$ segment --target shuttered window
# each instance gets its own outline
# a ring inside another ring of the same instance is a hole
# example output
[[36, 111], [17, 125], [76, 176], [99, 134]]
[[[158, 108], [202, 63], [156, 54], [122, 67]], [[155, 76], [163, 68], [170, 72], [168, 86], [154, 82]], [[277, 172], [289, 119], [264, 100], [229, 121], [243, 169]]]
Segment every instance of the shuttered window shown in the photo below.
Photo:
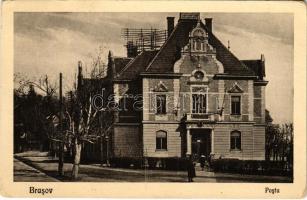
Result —
[[167, 133], [164, 131], [157, 131], [156, 134], [156, 149], [159, 150], [167, 150]]

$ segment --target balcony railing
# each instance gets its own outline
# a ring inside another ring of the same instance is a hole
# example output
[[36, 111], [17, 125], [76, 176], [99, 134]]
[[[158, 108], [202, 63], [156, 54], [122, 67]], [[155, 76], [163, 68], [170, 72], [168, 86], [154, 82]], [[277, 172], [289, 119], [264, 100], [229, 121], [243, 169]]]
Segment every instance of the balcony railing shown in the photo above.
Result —
[[187, 116], [187, 120], [190, 121], [200, 120], [205, 121], [212, 122], [217, 121], [221, 121], [221, 116], [219, 114], [213, 113], [188, 113]]

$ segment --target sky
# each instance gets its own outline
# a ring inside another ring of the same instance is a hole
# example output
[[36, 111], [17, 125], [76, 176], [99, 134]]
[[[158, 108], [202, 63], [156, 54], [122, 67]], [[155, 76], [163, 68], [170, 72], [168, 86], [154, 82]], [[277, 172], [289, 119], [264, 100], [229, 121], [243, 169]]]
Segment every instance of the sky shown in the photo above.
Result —
[[[15, 13], [14, 18], [14, 73], [20, 73], [32, 79], [48, 74], [50, 80], [57, 81], [59, 72], [63, 72], [63, 80], [64, 90], [70, 89], [77, 73], [77, 64], [79, 60], [83, 63], [86, 72], [90, 72], [91, 60], [101, 52], [105, 61], [107, 57], [108, 51], [111, 50], [115, 56], [126, 56], [125, 42], [121, 35], [121, 28], [148, 28], [167, 29], [166, 16], [174, 16], [176, 23], [180, 13], [41, 13], [37, 13]], [[285, 13], [201, 13], [201, 18], [209, 17], [213, 18], [213, 32], [226, 46], [229, 40], [231, 51], [240, 59], [260, 59], [261, 54], [265, 54], [266, 70], [266, 78], [269, 82], [266, 88], [266, 107], [269, 111], [275, 123], [287, 123], [293, 121], [293, 24], [293, 15]]]

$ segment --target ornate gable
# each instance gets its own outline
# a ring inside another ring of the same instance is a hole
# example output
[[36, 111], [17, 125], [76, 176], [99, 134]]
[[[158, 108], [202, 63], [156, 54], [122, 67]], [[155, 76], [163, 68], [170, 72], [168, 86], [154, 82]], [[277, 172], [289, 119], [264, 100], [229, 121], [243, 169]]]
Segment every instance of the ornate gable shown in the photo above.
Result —
[[209, 46], [208, 37], [208, 33], [201, 25], [200, 20], [199, 20], [196, 26], [189, 34], [189, 42], [183, 49], [182, 53], [184, 54], [200, 56], [202, 55], [203, 56], [207, 54], [214, 54], [217, 52], [216, 51], [210, 44]]
[[162, 81], [160, 81], [155, 87], [153, 91], [158, 92], [167, 92], [168, 90], [168, 88], [164, 85]]
[[[189, 58], [190, 66], [194, 66], [193, 67], [192, 71], [196, 69], [202, 69], [208, 74], [223, 73], [224, 69], [223, 65], [216, 58], [216, 49], [209, 44], [209, 37], [208, 33], [204, 28], [200, 20], [199, 19], [197, 25], [189, 32], [188, 39], [189, 42], [181, 49], [181, 57], [174, 65], [174, 72], [180, 72], [181, 65], [185, 62], [183, 60]], [[213, 70], [212, 69], [206, 70], [214, 65], [218, 68]]]
[[235, 83], [232, 88], [227, 91], [230, 93], [243, 93], [243, 91], [240, 86], [236, 83]]

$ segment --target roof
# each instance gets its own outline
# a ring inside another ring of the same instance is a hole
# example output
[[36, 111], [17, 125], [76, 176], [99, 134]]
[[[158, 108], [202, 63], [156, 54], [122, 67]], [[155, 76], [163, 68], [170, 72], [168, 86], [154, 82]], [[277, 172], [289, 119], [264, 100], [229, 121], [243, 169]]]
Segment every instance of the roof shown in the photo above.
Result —
[[[115, 80], [132, 80], [137, 78], [140, 73], [172, 73], [174, 64], [180, 57], [177, 52], [189, 43], [189, 33], [196, 27], [198, 20], [196, 19], [180, 19], [174, 29], [170, 36], [159, 50], [144, 51], [134, 58], [114, 58], [117, 76]], [[265, 75], [264, 61], [258, 60], [240, 60], [210, 31], [207, 28], [201, 21], [200, 23], [201, 27], [205, 29], [208, 33], [208, 43], [216, 49], [216, 57], [223, 65], [225, 74], [237, 76], [258, 76], [262, 80]]]
[[117, 74], [118, 73], [119, 73], [132, 59], [133, 58], [121, 57], [114, 57], [115, 70]]
[[148, 65], [152, 60], [156, 54], [157, 54], [158, 50], [154, 50], [150, 51], [144, 51], [142, 52], [138, 55], [121, 70], [116, 78], [118, 80], [131, 80], [137, 78], [137, 75], [145, 70]]
[[[172, 33], [166, 42], [161, 48], [153, 60], [149, 65], [146, 70], [146, 72], [156, 73], [167, 72], [172, 72], [174, 64], [179, 58], [175, 55], [179, 48], [180, 49], [187, 45], [189, 41], [189, 34], [196, 25], [198, 20], [179, 20], [177, 24]], [[216, 56], [219, 61], [223, 64], [224, 68], [224, 72], [229, 74], [236, 75], [255, 75], [254, 71], [244, 65], [236, 56], [231, 53], [213, 33], [208, 31], [204, 24], [201, 22], [202, 28], [206, 29], [208, 33], [209, 40], [209, 44], [213, 46], [216, 50], [217, 55]]]
[[242, 64], [243, 63], [255, 73], [255, 75], [256, 75], [262, 80], [265, 75], [265, 65], [263, 60], [259, 59], [257, 60], [241, 60]]

